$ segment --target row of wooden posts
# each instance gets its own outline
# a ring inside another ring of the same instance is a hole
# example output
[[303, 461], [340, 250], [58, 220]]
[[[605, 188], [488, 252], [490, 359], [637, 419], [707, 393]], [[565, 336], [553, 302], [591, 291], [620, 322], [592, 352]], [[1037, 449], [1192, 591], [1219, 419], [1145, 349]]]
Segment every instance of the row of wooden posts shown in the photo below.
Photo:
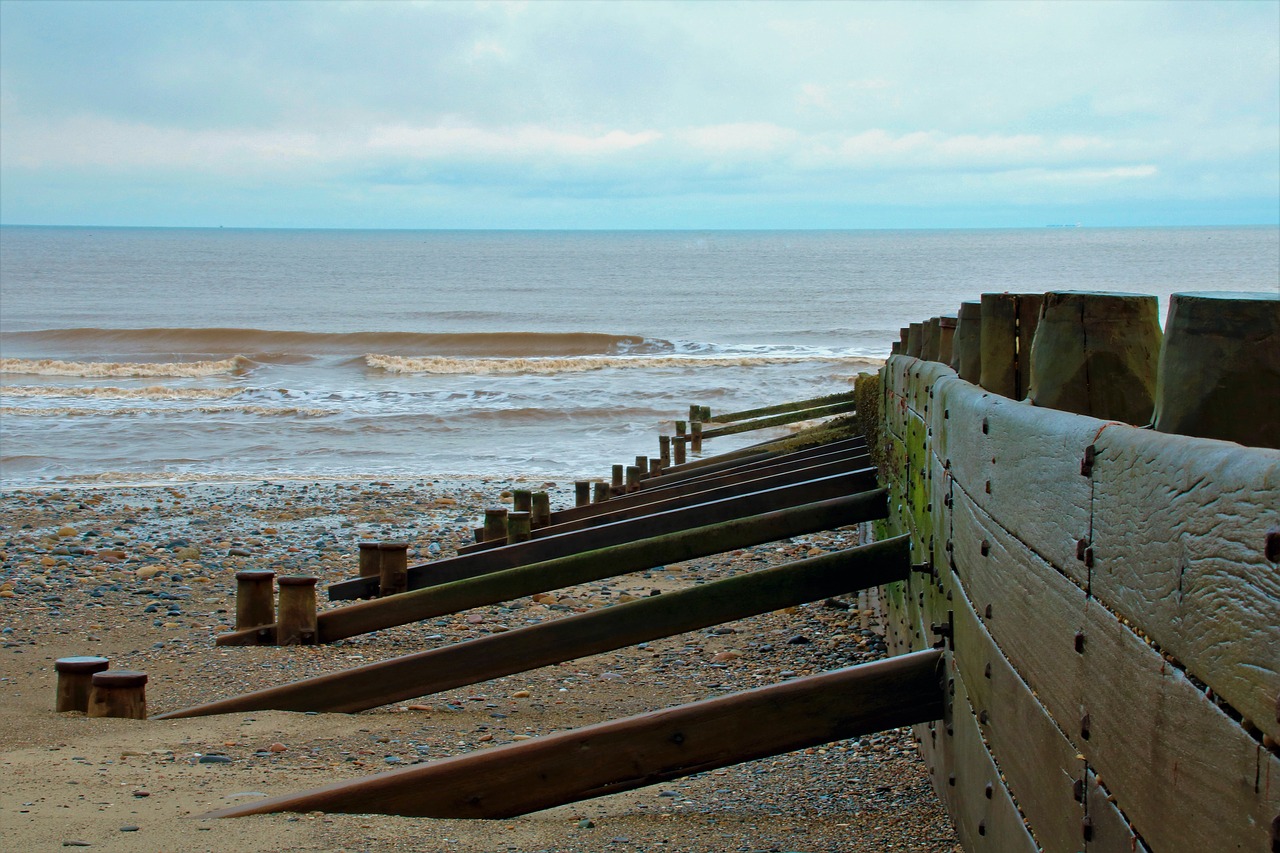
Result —
[[999, 395], [1041, 406], [1176, 434], [1233, 441], [1249, 446], [1280, 448], [1280, 293], [1201, 292], [1172, 294], [1163, 333], [1159, 322], [1157, 297], [1141, 294], [1064, 291], [1043, 293], [989, 293], [961, 305], [957, 314], [939, 316], [901, 328], [893, 353], [949, 364], [961, 378]]

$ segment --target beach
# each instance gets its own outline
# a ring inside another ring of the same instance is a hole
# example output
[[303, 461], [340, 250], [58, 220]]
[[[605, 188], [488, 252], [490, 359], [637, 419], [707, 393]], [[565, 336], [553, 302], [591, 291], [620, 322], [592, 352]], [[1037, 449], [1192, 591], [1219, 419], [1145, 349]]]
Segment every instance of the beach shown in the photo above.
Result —
[[522, 479], [475, 478], [401, 481], [270, 481], [8, 490], [0, 503], [4, 578], [0, 583], [0, 676], [5, 700], [0, 706], [0, 820], [7, 843], [19, 850], [91, 845], [94, 850], [237, 851], [273, 850], [568, 851], [674, 850], [952, 851], [958, 847], [905, 728], [758, 761], [514, 819], [463, 821], [358, 815], [282, 814], [227, 820], [199, 819], [213, 809], [723, 694], [884, 656], [877, 620], [854, 596], [803, 606], [352, 715], [263, 712], [163, 721], [104, 719], [54, 711], [55, 659], [75, 655], [108, 656], [113, 668], [148, 672], [147, 710], [154, 714], [291, 680], [473, 638], [854, 545], [862, 531], [845, 528], [563, 590], [317, 647], [214, 647], [214, 637], [234, 622], [234, 572], [253, 567], [317, 575], [323, 585], [356, 574], [356, 543], [369, 538], [409, 541], [412, 563], [447, 556], [468, 540], [483, 510], [512, 488], [547, 488], [556, 506], [571, 505], [572, 483]]

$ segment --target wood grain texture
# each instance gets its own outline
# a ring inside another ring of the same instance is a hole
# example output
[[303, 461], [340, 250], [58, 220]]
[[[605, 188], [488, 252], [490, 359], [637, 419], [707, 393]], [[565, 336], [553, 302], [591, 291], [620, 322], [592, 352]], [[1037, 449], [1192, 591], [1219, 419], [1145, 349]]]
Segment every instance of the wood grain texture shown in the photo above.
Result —
[[937, 718], [942, 712], [938, 653], [926, 652], [849, 668], [474, 753], [215, 812], [208, 816], [227, 817], [282, 811], [319, 811], [452, 818], [491, 818], [515, 816], [566, 803], [632, 789], [720, 767], [866, 733]]
[[1280, 742], [1277, 703], [1280, 699], [1280, 570], [1265, 554], [1267, 532], [1280, 528], [1280, 451], [1246, 448], [1230, 443], [1116, 427], [1105, 430], [1096, 442], [1092, 593], [1137, 627], [1261, 729]]
[[[1272, 820], [1280, 809], [1280, 763], [1207, 699], [1201, 691], [1097, 601], [1052, 568], [968, 502], [956, 499], [954, 522], [958, 568], [980, 613], [985, 613], [984, 602], [992, 604], [992, 616], [983, 620], [991, 635], [1092, 768], [1103, 778], [1134, 827], [1157, 850], [1263, 850]], [[968, 542], [988, 542], [986, 558]], [[1075, 652], [1079, 633], [1083, 652]]]

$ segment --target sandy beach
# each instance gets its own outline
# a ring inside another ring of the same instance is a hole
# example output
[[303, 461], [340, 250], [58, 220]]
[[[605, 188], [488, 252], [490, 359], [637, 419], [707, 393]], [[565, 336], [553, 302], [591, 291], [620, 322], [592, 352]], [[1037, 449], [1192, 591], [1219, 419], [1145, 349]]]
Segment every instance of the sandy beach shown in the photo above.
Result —
[[571, 504], [572, 483], [493, 479], [455, 480], [209, 483], [8, 491], [0, 498], [0, 767], [0, 833], [10, 849], [39, 850], [82, 846], [105, 851], [649, 851], [958, 851], [907, 730], [846, 741], [508, 820], [456, 821], [359, 815], [283, 814], [228, 820], [199, 819], [212, 809], [722, 694], [884, 656], [877, 623], [855, 596], [795, 608], [353, 715], [260, 712], [168, 721], [97, 719], [54, 711], [55, 659], [73, 655], [108, 656], [113, 668], [147, 671], [149, 711], [159, 713], [256, 688], [472, 638], [857, 544], [856, 527], [808, 536], [485, 608], [319, 647], [217, 648], [212, 639], [234, 621], [234, 572], [251, 567], [318, 575], [322, 585], [355, 575], [356, 542], [366, 539], [406, 539], [416, 562], [452, 555], [483, 512], [511, 487], [548, 488], [554, 507]]

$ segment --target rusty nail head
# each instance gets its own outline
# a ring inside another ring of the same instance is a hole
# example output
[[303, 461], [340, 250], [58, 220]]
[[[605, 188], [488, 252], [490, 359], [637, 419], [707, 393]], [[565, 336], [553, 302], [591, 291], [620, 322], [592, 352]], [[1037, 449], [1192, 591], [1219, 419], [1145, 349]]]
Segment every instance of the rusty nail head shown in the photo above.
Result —
[[982, 539], [980, 546], [980, 551], [981, 555], [985, 556], [989, 555], [990, 547], [988, 540]]
[[988, 479], [985, 483], [985, 491], [987, 494], [991, 494], [991, 481]]
[[1085, 448], [1084, 455], [1081, 465], [1080, 472], [1082, 476], [1091, 476], [1096, 456], [1096, 446], [1090, 445]]
[[1087, 741], [1090, 737], [1090, 717], [1087, 713], [1082, 716], [1080, 725], [1081, 737]]
[[989, 720], [989, 713], [987, 709], [982, 709], [979, 713], [979, 720], [980, 724], [984, 725], [988, 724]]
[[992, 676], [992, 668], [990, 662], [985, 664], [984, 673], [985, 678], [990, 679]]
[[988, 419], [984, 417], [982, 420], [982, 430], [983, 434], [988, 434], [989, 430], [989, 423]]
[[986, 827], [985, 820], [979, 822], [978, 827], [978, 834], [981, 836], [985, 836], [986, 831]]
[[1076, 559], [1083, 561], [1085, 558], [1085, 553], [1088, 546], [1088, 540], [1083, 538], [1082, 538], [1077, 541], [1076, 552]]
[[1266, 534], [1265, 545], [1265, 554], [1267, 559], [1272, 562], [1280, 562], [1280, 530], [1271, 530]]
[[993, 785], [988, 782], [985, 787], [984, 793], [987, 799], [993, 799]]
[[1073, 794], [1073, 798], [1078, 802], [1084, 803], [1085, 791], [1084, 781], [1080, 779], [1075, 779], [1072, 788]]
[[1075, 652], [1079, 653], [1083, 653], [1085, 646], [1085, 636], [1083, 632], [1076, 632], [1074, 639]]
[[1091, 818], [1087, 815], [1081, 820], [1082, 834], [1085, 841], [1090, 841], [1093, 836], [1093, 828]]
[[1085, 549], [1084, 561], [1086, 568], [1092, 568], [1094, 564], [1094, 552], [1091, 546]]
[[956, 783], [956, 778], [954, 774], [950, 774], [948, 777], [948, 785], [954, 787]]
[[993, 612], [991, 604], [987, 604], [985, 610], [985, 618], [988, 619], [992, 618], [992, 614]]

